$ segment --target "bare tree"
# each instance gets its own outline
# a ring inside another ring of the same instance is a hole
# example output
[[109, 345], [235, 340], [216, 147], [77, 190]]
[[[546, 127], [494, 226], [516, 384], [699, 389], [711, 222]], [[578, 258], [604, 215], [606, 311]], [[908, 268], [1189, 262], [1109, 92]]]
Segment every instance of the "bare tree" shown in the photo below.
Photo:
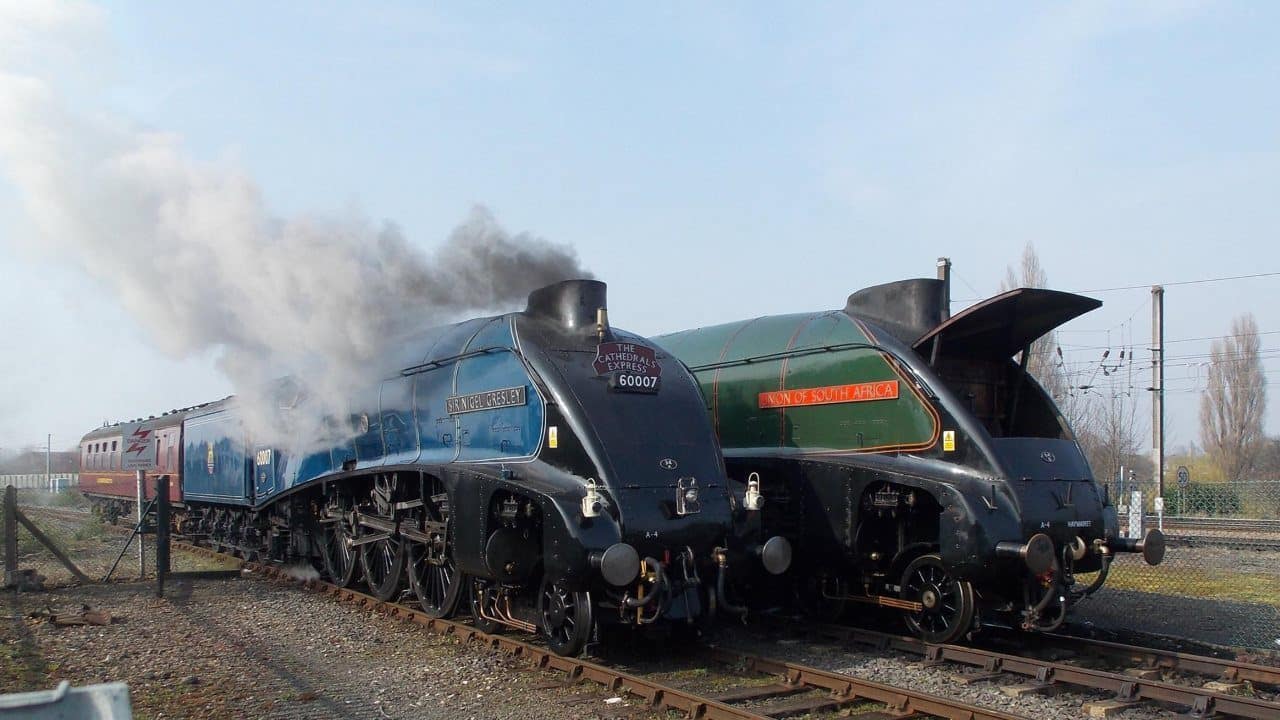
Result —
[[1214, 341], [1211, 346], [1207, 389], [1202, 397], [1200, 412], [1202, 445], [1229, 481], [1242, 479], [1256, 467], [1264, 448], [1263, 422], [1266, 400], [1266, 389], [1260, 355], [1260, 343], [1256, 321], [1250, 312], [1233, 319], [1230, 335]]
[[[1057, 333], [1051, 331], [1032, 344], [1032, 351], [1027, 362], [1027, 370], [1066, 414], [1070, 400], [1070, 390], [1061, 356], [1057, 350]], [[1000, 291], [1005, 292], [1021, 287], [1048, 287], [1048, 276], [1039, 262], [1035, 246], [1028, 242], [1017, 269], [1010, 265], [1005, 271], [1005, 281], [1000, 283]], [[1069, 413], [1067, 419], [1073, 419]]]
[[1100, 477], [1111, 477], [1122, 467], [1137, 469], [1148, 462], [1142, 452], [1142, 438], [1146, 428], [1143, 417], [1138, 411], [1138, 399], [1131, 391], [1123, 390], [1113, 385], [1109, 397], [1101, 396], [1094, 397], [1084, 404], [1088, 413], [1087, 418], [1076, 427], [1077, 439], [1085, 452], [1094, 471]]
[[[1088, 422], [1091, 411], [1089, 400], [1080, 393], [1073, 392], [1058, 345], [1057, 334], [1055, 330], [1044, 335], [1031, 345], [1027, 366], [1030, 373], [1058, 405], [1060, 410], [1078, 434]], [[1033, 244], [1029, 242], [1024, 248], [1017, 270], [1012, 266], [1007, 266], [1006, 275], [1000, 286], [1002, 292], [1022, 287], [1035, 288], [1046, 288], [1048, 284], [1047, 274], [1041, 265]]]

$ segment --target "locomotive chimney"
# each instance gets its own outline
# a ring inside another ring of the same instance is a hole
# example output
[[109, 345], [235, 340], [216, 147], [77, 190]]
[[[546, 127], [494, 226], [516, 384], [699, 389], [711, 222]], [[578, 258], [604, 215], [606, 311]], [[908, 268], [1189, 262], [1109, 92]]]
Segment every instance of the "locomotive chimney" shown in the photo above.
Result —
[[909, 279], [874, 286], [857, 291], [848, 297], [845, 310], [847, 314], [864, 318], [876, 323], [899, 339], [909, 344], [934, 328], [946, 319], [942, 312], [947, 291], [945, 281], [936, 279]]
[[562, 281], [533, 291], [530, 295], [525, 313], [530, 316], [546, 319], [569, 328], [595, 327], [599, 321], [606, 317], [600, 311], [607, 307], [606, 284], [600, 281], [579, 279]]

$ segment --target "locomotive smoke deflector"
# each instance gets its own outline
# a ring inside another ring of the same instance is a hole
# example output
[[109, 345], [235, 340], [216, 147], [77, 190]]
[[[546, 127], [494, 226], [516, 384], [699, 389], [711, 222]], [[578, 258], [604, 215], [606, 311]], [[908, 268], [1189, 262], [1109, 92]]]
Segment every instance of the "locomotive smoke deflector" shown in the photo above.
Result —
[[[1001, 360], [1011, 357], [1057, 327], [1102, 305], [1102, 301], [1071, 293], [1035, 288], [1019, 288], [996, 296], [973, 306], [914, 337], [898, 336], [924, 357], [929, 357], [932, 343], [939, 342], [943, 353], [967, 358]], [[941, 282], [937, 281], [903, 281], [908, 282]]]

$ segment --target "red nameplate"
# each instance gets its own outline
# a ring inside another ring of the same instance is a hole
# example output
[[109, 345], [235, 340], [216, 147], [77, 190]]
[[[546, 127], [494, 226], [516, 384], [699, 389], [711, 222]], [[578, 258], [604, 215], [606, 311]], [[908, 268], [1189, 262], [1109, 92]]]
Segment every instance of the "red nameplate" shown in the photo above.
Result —
[[815, 405], [885, 400], [899, 398], [898, 380], [874, 382], [762, 392], [759, 396], [759, 407], [763, 409]]

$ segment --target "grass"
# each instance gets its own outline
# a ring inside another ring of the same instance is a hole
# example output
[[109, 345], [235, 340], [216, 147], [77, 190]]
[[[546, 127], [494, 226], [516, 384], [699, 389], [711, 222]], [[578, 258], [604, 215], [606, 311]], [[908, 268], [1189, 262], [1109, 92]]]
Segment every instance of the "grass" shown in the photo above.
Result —
[[86, 505], [84, 498], [79, 492], [71, 490], [57, 493], [53, 493], [49, 504], [54, 507], [75, 508], [81, 507]]
[[[1133, 565], [1113, 568], [1104, 587], [1164, 594], [1270, 605], [1280, 608], [1280, 574], [1230, 571], [1208, 567], [1172, 569], [1160, 566]], [[1088, 583], [1096, 574], [1079, 575], [1080, 582]]]
[[107, 531], [103, 523], [93, 519], [92, 521], [81, 524], [76, 529], [73, 536], [75, 541], [79, 542], [94, 541], [101, 540], [106, 537]]
[[[45, 688], [49, 674], [54, 668], [43, 658], [38, 649], [30, 639], [21, 637], [20, 633], [10, 628], [4, 628], [0, 633], [0, 693], [21, 692]], [[10, 622], [17, 624], [23, 621], [18, 618], [11, 618]]]
[[26, 488], [18, 490], [17, 494], [19, 506], [71, 508], [78, 508], [87, 507], [87, 501], [79, 491], [73, 490], [68, 490], [57, 492], [50, 492], [46, 490]]
[[[40, 541], [23, 527], [19, 527], [17, 533], [17, 546], [19, 558], [32, 556], [37, 554], [48, 555], [48, 551]], [[58, 547], [64, 550], [69, 547], [69, 539], [60, 531], [52, 528], [41, 526], [38, 522], [37, 525], [45, 536], [49, 540]]]
[[186, 552], [176, 548], [172, 551], [171, 558], [172, 570], [176, 572], [181, 571], [197, 571], [230, 570], [236, 569], [237, 565], [234, 561], [217, 558], [213, 558]]

